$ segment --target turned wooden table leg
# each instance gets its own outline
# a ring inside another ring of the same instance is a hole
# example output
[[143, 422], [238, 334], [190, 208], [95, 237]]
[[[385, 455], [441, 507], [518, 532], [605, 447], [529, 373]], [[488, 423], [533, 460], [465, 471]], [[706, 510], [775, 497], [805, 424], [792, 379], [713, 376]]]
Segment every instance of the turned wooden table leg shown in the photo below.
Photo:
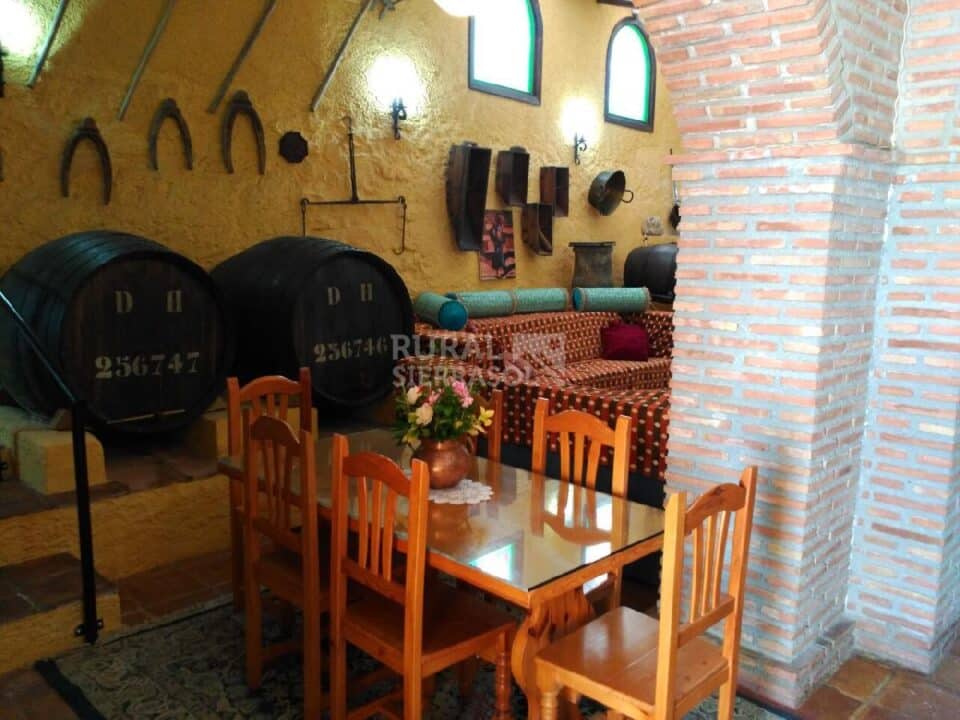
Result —
[[540, 695], [536, 685], [534, 659], [541, 648], [580, 627], [594, 617], [593, 609], [579, 587], [560, 596], [548, 599], [531, 607], [529, 614], [517, 630], [512, 649], [511, 666], [515, 680], [528, 698], [528, 717], [532, 720], [539, 720], [541, 713]]

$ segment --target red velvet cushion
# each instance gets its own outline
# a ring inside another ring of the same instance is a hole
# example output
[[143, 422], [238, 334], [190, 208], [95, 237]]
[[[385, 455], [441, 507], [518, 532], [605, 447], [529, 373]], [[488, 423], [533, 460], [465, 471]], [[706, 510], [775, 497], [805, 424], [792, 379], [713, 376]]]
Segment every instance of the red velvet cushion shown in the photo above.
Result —
[[649, 356], [649, 348], [648, 335], [646, 329], [639, 325], [624, 323], [617, 323], [601, 329], [602, 354], [604, 359], [613, 360], [623, 360], [646, 361]]

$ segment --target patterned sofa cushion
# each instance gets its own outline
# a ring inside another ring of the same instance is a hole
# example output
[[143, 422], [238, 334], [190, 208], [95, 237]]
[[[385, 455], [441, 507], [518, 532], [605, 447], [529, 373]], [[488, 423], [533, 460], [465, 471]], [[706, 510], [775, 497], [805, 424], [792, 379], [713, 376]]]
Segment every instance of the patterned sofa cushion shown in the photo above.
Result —
[[652, 358], [646, 361], [629, 361], [598, 359], [587, 360], [566, 366], [560, 373], [563, 380], [572, 385], [588, 386], [613, 389], [643, 389], [666, 388], [669, 383], [671, 358]]
[[[546, 362], [556, 367], [557, 361], [555, 355], [562, 347], [562, 363], [569, 364], [601, 357], [600, 330], [622, 319], [616, 312], [569, 312], [533, 313], [503, 317], [478, 319], [468, 323], [467, 329], [481, 335], [489, 336], [495, 344], [505, 352], [523, 355], [536, 365]], [[551, 357], [537, 358], [536, 353], [542, 349], [549, 349]]]
[[[523, 383], [503, 386], [505, 415], [503, 426], [503, 442], [528, 447], [532, 446], [534, 411], [537, 397], [549, 397], [551, 414], [568, 409], [577, 409], [593, 414], [613, 427], [621, 414], [631, 417], [630, 472], [638, 472], [647, 478], [665, 481], [669, 415], [669, 390], [664, 388], [643, 390], [613, 390], [591, 386], [556, 385], [543, 383]], [[612, 449], [605, 449], [600, 458], [602, 463], [609, 464], [612, 460]], [[557, 450], [557, 437], [548, 438], [550, 451]]]

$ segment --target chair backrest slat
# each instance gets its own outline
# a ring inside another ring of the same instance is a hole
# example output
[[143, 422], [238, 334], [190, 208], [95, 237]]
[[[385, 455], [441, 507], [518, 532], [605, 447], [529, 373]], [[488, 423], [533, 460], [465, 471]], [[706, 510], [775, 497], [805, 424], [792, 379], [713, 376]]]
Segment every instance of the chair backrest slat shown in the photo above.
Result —
[[300, 368], [298, 382], [279, 375], [260, 377], [241, 387], [238, 378], [232, 377], [227, 379], [228, 451], [229, 455], [239, 455], [243, 453], [243, 439], [241, 418], [242, 410], [246, 405], [251, 411], [253, 421], [264, 414], [284, 421], [288, 421], [291, 397], [297, 397], [300, 410], [300, 429], [312, 433], [312, 394], [310, 369]]
[[[248, 527], [287, 549], [303, 552], [306, 534], [316, 523], [316, 507], [315, 451], [311, 434], [301, 429], [298, 437], [285, 421], [266, 415], [254, 418], [252, 408], [244, 408], [242, 426], [245, 439], [244, 474]], [[294, 522], [301, 525], [300, 532], [294, 532]]]
[[[699, 497], [690, 508], [686, 509], [686, 493], [680, 492], [670, 497], [666, 507], [655, 705], [671, 708], [674, 696], [677, 650], [725, 618], [723, 653], [730, 667], [736, 667], [742, 618], [747, 556], [756, 494], [756, 467], [748, 467], [741, 475], [739, 484], [718, 485]], [[680, 621], [685, 537], [692, 535], [689, 606], [686, 624]], [[722, 588], [730, 521], [736, 517], [726, 593]]]
[[550, 434], [557, 434], [559, 442], [560, 466], [560, 478], [565, 481], [595, 489], [602, 448], [606, 446], [614, 448], [614, 461], [612, 471], [612, 494], [623, 497], [626, 493], [627, 477], [629, 470], [629, 458], [630, 418], [622, 415], [617, 418], [615, 429], [611, 428], [596, 416], [577, 410], [568, 410], [549, 416], [549, 398], [538, 398], [535, 408], [533, 448], [531, 467], [534, 472], [543, 473], [546, 467], [546, 458]]
[[[412, 462], [412, 473], [409, 479], [395, 462], [379, 454], [366, 452], [349, 455], [346, 437], [338, 434], [333, 438], [333, 489], [334, 503], [333, 558], [334, 614], [345, 609], [345, 587], [337, 586], [348, 578], [401, 604], [420, 603], [418, 612], [422, 613], [422, 588], [418, 591], [415, 585], [424, 583], [426, 552], [427, 508], [429, 481], [427, 465], [417, 459]], [[401, 498], [407, 499], [407, 557], [404, 583], [393, 578], [393, 558], [398, 511], [397, 506]], [[358, 506], [355, 528], [358, 536], [356, 556], [351, 558], [347, 540], [347, 530], [349, 526], [349, 495], [352, 478]]]

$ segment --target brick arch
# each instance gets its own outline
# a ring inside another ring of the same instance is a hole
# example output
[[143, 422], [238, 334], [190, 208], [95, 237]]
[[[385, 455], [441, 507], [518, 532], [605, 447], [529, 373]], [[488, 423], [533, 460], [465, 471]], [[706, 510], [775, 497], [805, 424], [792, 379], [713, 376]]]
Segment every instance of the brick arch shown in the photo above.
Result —
[[[752, 553], [741, 682], [776, 700], [794, 707], [855, 648], [928, 672], [956, 634], [960, 606], [960, 485], [952, 480], [960, 450], [960, 382], [950, 378], [960, 346], [960, 293], [943, 289], [960, 263], [960, 243], [955, 242], [960, 196], [957, 127], [930, 115], [958, 111], [959, 52], [950, 49], [960, 26], [960, 13], [939, 0], [912, 0], [909, 21], [905, 0], [633, 0], [657, 52], [685, 149], [672, 160], [682, 199], [678, 262], [668, 484], [693, 491], [736, 476], [746, 463], [760, 466], [761, 486]], [[919, 520], [888, 505], [892, 487], [918, 496]], [[922, 593], [913, 593], [920, 557], [941, 557]], [[925, 390], [920, 366], [943, 391]], [[939, 335], [939, 340], [917, 340], [917, 332]], [[905, 134], [901, 147], [892, 147], [892, 137]], [[890, 397], [910, 399], [892, 406]]]

